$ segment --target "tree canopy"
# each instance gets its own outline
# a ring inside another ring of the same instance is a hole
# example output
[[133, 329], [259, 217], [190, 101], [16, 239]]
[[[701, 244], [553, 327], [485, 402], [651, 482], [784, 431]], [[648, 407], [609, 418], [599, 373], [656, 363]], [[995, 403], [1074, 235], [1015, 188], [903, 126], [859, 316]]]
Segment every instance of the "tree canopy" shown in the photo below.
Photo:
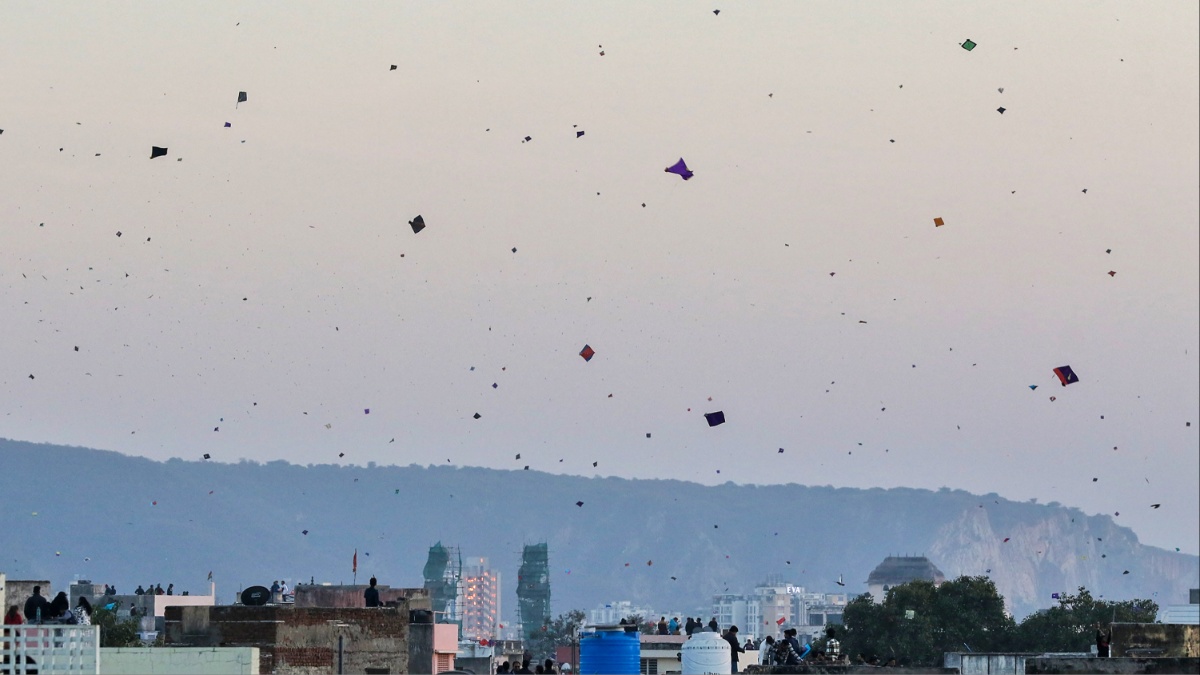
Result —
[[902, 665], [931, 665], [941, 663], [944, 651], [996, 651], [1006, 649], [1017, 626], [1005, 612], [1003, 600], [992, 581], [985, 577], [961, 577], [938, 586], [926, 581], [916, 581], [892, 587], [882, 604], [876, 605], [869, 594], [859, 595], [848, 604], [844, 613], [843, 651], [853, 659], [860, 654], [879, 657], [884, 660], [895, 657]]
[[535, 637], [527, 642], [525, 648], [537, 659], [553, 658], [557, 647], [571, 645], [576, 638], [576, 629], [584, 622], [586, 615], [582, 610], [570, 610], [547, 623]]
[[1097, 622], [1106, 628], [1113, 622], [1153, 623], [1159, 609], [1154, 601], [1140, 599], [1117, 601], [1097, 600], [1082, 586], [1076, 594], [1062, 594], [1056, 606], [1030, 615], [1018, 626], [1005, 611], [1003, 598], [989, 578], [964, 576], [936, 587], [931, 582], [915, 581], [890, 588], [883, 604], [875, 604], [869, 594], [860, 595], [848, 603], [843, 616], [842, 651], [853, 659], [860, 654], [886, 660], [894, 657], [902, 665], [939, 665], [947, 651], [1087, 652], [1093, 642]]
[[1096, 626], [1100, 623], [1106, 630], [1110, 623], [1154, 623], [1159, 607], [1154, 601], [1141, 599], [1118, 601], [1096, 600], [1086, 588], [1080, 587], [1076, 594], [1062, 593], [1056, 606], [1029, 615], [1021, 624], [1017, 634], [1022, 651], [1087, 652], [1094, 643]]

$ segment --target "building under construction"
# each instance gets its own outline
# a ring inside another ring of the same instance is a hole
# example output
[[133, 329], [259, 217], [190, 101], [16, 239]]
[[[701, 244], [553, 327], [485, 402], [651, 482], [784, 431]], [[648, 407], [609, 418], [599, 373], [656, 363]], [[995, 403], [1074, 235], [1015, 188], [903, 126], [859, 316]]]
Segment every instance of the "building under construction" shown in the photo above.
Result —
[[424, 587], [429, 590], [436, 623], [458, 623], [461, 627], [462, 564], [461, 553], [457, 547], [445, 547], [440, 541], [430, 548], [427, 561], [423, 569]]
[[542, 632], [543, 628], [550, 623], [550, 593], [548, 555], [548, 547], [546, 543], [531, 545], [525, 545], [519, 570], [517, 587], [518, 603], [518, 617], [521, 625], [522, 637], [527, 643]]

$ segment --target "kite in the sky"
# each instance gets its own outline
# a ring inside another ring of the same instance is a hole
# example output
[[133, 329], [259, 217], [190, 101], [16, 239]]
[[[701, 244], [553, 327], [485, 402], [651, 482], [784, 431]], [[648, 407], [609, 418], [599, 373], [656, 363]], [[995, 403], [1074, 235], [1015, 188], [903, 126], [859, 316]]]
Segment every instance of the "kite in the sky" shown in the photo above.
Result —
[[210, 454], [206, 453], [203, 455], [203, 459], [206, 460], [210, 459]]
[[229, 128], [232, 126], [230, 122], [225, 122], [224, 124], [224, 128]]
[[1053, 371], [1058, 377], [1064, 387], [1071, 383], [1075, 383], [1079, 381], [1078, 377], [1073, 371], [1070, 366], [1064, 366], [1053, 369]]
[[1003, 114], [1006, 110], [1007, 109], [1003, 107], [999, 107], [997, 110], [998, 113]]
[[680, 158], [675, 164], [665, 169], [665, 172], [677, 174], [685, 181], [689, 179], [694, 175], [692, 171], [689, 170], [683, 158]]
[[591, 360], [595, 354], [595, 351], [589, 345], [585, 344], [584, 348], [580, 351], [579, 355], [587, 362]]
[[389, 70], [392, 71], [397, 70], [398, 66], [393, 64], [394, 65], [391, 65]]
[[971, 51], [978, 45], [970, 39], [966, 39], [961, 45], [964, 50]]
[[1032, 390], [1036, 390], [1038, 386], [1039, 385], [1029, 385], [1029, 388]]
[[411, 221], [408, 222], [412, 228], [414, 233], [418, 233], [425, 228], [425, 223], [422, 216], [418, 215]]
[[944, 225], [944, 221], [943, 218], [939, 217], [935, 217], [933, 220], [935, 227], [940, 227]]
[[151, 159], [162, 156], [166, 156], [168, 153], [168, 148], [164, 147], [152, 146], [152, 149], [150, 157]]
[[1108, 274], [1111, 277], [1115, 277], [1116, 272], [1114, 271], [1109, 271]]
[[714, 427], [725, 423], [725, 417], [723, 411], [715, 411], [717, 412], [707, 413], [704, 415], [707, 422], [710, 427]]
[[241, 90], [238, 95], [237, 102], [235, 105], [235, 109], [241, 102], [247, 102], [247, 92]]

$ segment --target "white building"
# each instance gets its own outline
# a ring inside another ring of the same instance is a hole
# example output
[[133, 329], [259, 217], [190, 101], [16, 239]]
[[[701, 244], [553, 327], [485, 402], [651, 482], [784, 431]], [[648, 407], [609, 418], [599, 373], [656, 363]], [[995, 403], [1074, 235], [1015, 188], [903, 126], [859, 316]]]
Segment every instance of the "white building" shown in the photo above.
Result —
[[757, 585], [752, 594], [721, 594], [713, 596], [713, 613], [723, 631], [731, 625], [738, 625], [740, 637], [759, 640], [769, 635], [778, 639], [785, 628], [797, 628], [799, 634], [812, 638], [822, 635], [827, 624], [840, 624], [848, 596], [844, 594], [830, 594], [810, 592], [803, 587], [784, 582], [776, 577]]
[[649, 608], [634, 605], [631, 601], [624, 600], [610, 602], [588, 611], [587, 624], [592, 625], [617, 624], [622, 620], [634, 615], [641, 616], [644, 621], [657, 621], [659, 615]]

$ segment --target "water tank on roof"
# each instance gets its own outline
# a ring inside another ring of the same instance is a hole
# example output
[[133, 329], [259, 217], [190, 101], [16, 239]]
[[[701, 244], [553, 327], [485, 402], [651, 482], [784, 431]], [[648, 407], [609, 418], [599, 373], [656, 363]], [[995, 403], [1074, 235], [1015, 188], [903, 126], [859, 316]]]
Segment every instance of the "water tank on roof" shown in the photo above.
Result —
[[731, 669], [731, 656], [730, 645], [717, 633], [705, 630], [693, 633], [689, 640], [685, 642], [681, 650], [682, 656], [682, 672], [686, 675], [700, 675], [722, 673], [729, 673]]
[[640, 671], [640, 649], [639, 634], [635, 632], [626, 632], [623, 626], [598, 626], [592, 631], [583, 633], [580, 637], [580, 659], [578, 672], [582, 675], [600, 674], [623, 675], [638, 675]]

